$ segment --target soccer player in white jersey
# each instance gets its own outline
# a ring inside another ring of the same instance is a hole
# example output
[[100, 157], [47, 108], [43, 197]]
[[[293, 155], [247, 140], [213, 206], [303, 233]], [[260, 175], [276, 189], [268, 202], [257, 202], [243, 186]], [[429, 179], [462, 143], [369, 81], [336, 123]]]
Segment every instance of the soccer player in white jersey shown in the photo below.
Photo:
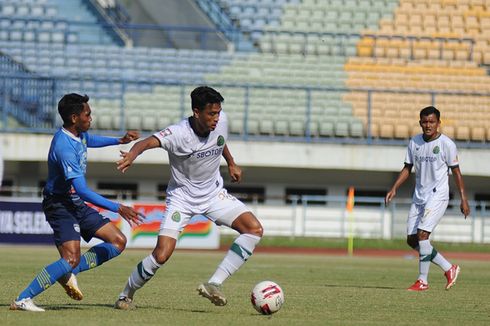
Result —
[[407, 241], [408, 245], [419, 252], [419, 276], [417, 280], [408, 290], [413, 291], [423, 291], [428, 289], [428, 274], [431, 261], [440, 267], [444, 272], [447, 282], [445, 289], [449, 290], [456, 282], [461, 268], [457, 265], [453, 265], [434, 249], [430, 242], [429, 237], [443, 216], [448, 205], [449, 197], [449, 184], [448, 179], [449, 169], [451, 170], [461, 198], [460, 209], [465, 218], [471, 213], [466, 196], [464, 184], [459, 165], [456, 145], [452, 140], [438, 131], [440, 124], [440, 112], [432, 105], [421, 110], [419, 123], [422, 129], [422, 133], [412, 138], [409, 143], [405, 160], [405, 164], [393, 186], [386, 196], [384, 203], [388, 204], [395, 197], [397, 189], [406, 181], [410, 174], [412, 167], [415, 167], [416, 183], [414, 195], [407, 222]]
[[232, 182], [240, 182], [242, 174], [241, 170], [235, 163], [226, 143], [228, 132], [227, 118], [221, 107], [222, 97], [218, 91], [206, 86], [201, 86], [191, 91], [192, 116], [181, 121], [135, 144], [129, 152], [121, 152], [122, 159], [117, 162], [118, 169], [124, 173], [141, 153], [151, 148], [164, 148], [168, 153], [171, 172], [171, 177], [167, 189], [166, 212], [161, 224], [156, 246], [151, 254], [138, 263], [130, 276], [124, 289], [115, 304], [115, 308], [126, 310], [134, 308], [133, 299], [135, 292], [147, 283], [170, 257], [174, 251], [178, 237], [192, 216], [202, 214], [218, 225], [228, 226], [240, 233], [223, 260], [209, 281], [198, 286], [197, 292], [217, 306], [226, 305], [227, 300], [221, 289], [222, 283], [242, 266], [251, 255], [262, 236], [263, 230], [260, 222], [241, 201], [229, 194], [223, 187], [223, 181], [219, 169], [222, 155], [226, 161]]

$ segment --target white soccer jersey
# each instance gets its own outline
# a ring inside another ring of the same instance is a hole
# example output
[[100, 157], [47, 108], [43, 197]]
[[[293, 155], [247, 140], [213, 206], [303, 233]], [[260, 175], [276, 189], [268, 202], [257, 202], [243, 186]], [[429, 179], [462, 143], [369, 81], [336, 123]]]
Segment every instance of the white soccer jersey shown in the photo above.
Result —
[[221, 110], [220, 118], [215, 130], [211, 132], [208, 137], [204, 138], [200, 137], [193, 131], [187, 118], [153, 135], [160, 141], [161, 147], [165, 149], [168, 153], [171, 172], [171, 177], [167, 189], [167, 194], [171, 196], [176, 196], [184, 201], [199, 204], [203, 203], [212, 198], [223, 188], [223, 180], [219, 171], [222, 153], [228, 136], [228, 126], [226, 114]]
[[427, 142], [423, 138], [422, 133], [411, 139], [408, 146], [405, 163], [414, 165], [416, 176], [416, 185], [413, 197], [413, 202], [419, 205], [423, 205], [430, 200], [449, 200], [449, 185], [448, 176], [450, 167], [455, 167], [459, 165], [456, 145], [450, 138], [442, 134], [437, 139]]

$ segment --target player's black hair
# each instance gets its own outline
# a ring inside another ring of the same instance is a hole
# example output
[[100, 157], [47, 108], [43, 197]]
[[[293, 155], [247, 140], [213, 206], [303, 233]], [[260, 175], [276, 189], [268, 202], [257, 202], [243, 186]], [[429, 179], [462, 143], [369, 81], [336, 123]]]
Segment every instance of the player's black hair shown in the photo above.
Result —
[[440, 120], [440, 111], [436, 108], [433, 106], [429, 106], [427, 107], [426, 107], [420, 111], [420, 118], [421, 120], [423, 116], [427, 116], [433, 114], [435, 114], [437, 118], [437, 120]]
[[224, 99], [220, 93], [214, 89], [210, 87], [206, 86], [201, 86], [194, 89], [191, 93], [191, 109], [197, 108], [200, 111], [204, 110], [205, 106], [208, 104], [220, 103], [224, 101]]
[[81, 95], [74, 93], [66, 94], [61, 98], [58, 104], [58, 111], [64, 123], [71, 125], [71, 120], [70, 118], [73, 113], [77, 115], [81, 113], [83, 109], [84, 105], [83, 104], [89, 102], [89, 96], [85, 95]]

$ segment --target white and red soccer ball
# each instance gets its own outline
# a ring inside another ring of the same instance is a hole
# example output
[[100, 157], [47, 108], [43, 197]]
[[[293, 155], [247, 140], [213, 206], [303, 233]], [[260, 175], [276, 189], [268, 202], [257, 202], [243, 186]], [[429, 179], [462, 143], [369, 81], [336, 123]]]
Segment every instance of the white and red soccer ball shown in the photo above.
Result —
[[279, 285], [274, 282], [270, 281], [263, 281], [254, 286], [251, 295], [251, 302], [255, 309], [262, 314], [267, 315], [273, 314], [279, 310], [282, 306], [284, 302], [284, 293], [282, 289]]

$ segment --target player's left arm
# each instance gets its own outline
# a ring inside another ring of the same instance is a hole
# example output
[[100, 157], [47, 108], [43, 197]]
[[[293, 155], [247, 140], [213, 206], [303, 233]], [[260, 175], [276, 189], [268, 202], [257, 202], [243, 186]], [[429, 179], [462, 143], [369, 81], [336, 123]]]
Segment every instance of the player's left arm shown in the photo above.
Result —
[[227, 163], [228, 167], [228, 171], [230, 176], [233, 183], [238, 183], [241, 181], [242, 177], [242, 172], [241, 168], [237, 165], [236, 164], [232, 155], [227, 145], [225, 144], [222, 154]]
[[460, 207], [461, 211], [465, 218], [470, 215], [470, 209], [466, 195], [464, 183], [462, 175], [459, 166], [453, 166], [455, 167], [451, 167], [452, 173], [457, 187], [460, 195], [461, 201]]
[[123, 144], [126, 144], [134, 140], [137, 140], [140, 136], [138, 131], [127, 131], [125, 135], [119, 138], [109, 137], [104, 136], [87, 134], [87, 146], [93, 148], [103, 147], [107, 146]]

